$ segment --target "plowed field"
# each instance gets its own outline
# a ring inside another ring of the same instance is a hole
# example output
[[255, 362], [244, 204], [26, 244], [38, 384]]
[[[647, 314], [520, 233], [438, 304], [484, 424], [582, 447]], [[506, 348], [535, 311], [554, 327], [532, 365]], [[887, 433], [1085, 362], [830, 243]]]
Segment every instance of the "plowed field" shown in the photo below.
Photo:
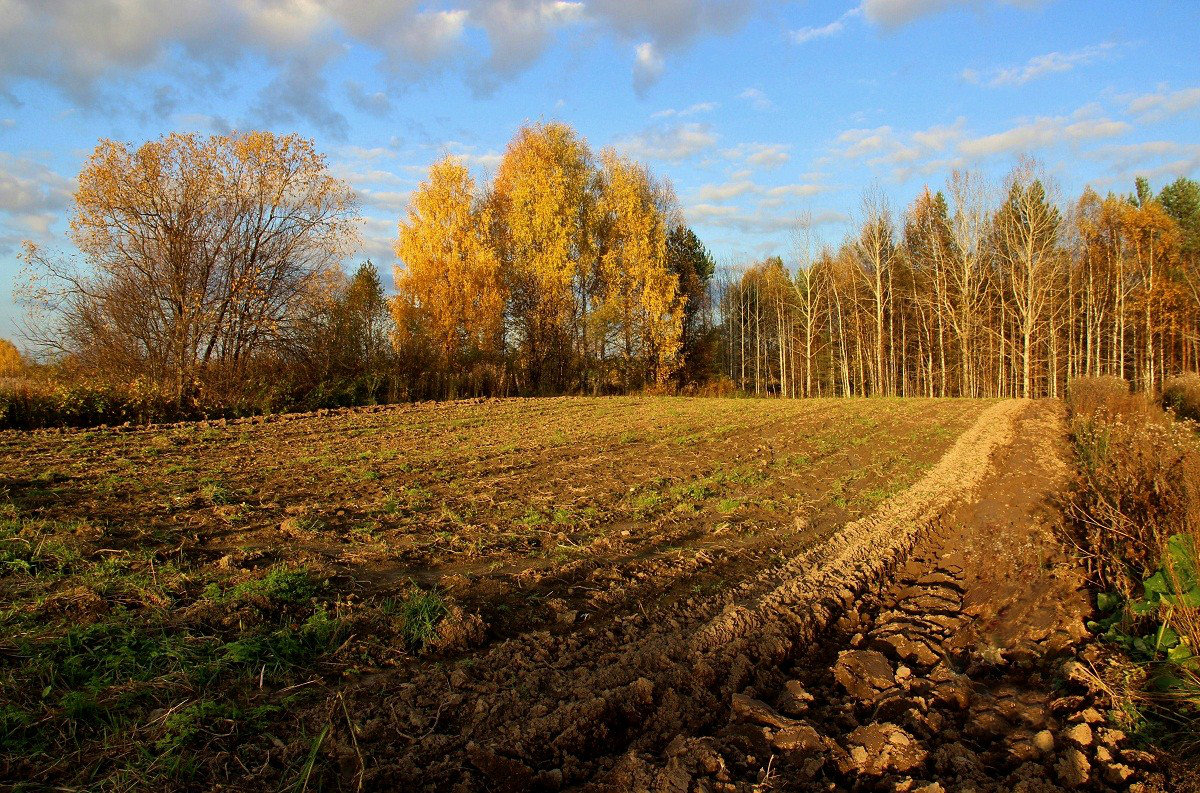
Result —
[[[670, 789], [827, 789], [828, 784], [881, 785], [937, 774], [928, 752], [905, 768], [860, 769], [850, 761], [853, 717], [803, 752], [781, 750], [766, 720], [795, 718], [757, 714], [761, 748], [719, 738], [745, 728], [747, 703], [802, 680], [815, 689], [854, 636], [851, 628], [884, 610], [888, 585], [938, 583], [960, 598], [964, 587], [943, 564], [893, 581], [898, 565], [925, 546], [993, 486], [998, 456], [1016, 466], [1033, 406], [1016, 402], [885, 400], [798, 401], [607, 398], [493, 401], [411, 406], [160, 427], [0, 434], [0, 781], [82, 789], [381, 790]], [[1059, 486], [1061, 462], [1014, 509], [1020, 524]], [[1072, 623], [1047, 629], [1056, 655], [1078, 638]], [[1062, 419], [1050, 415], [1040, 430], [1057, 433]]]

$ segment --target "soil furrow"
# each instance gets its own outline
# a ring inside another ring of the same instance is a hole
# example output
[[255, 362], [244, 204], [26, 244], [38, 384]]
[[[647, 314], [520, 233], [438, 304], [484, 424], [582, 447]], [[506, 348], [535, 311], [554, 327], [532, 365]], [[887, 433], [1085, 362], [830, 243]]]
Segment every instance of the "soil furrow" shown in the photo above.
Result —
[[[474, 658], [470, 667], [420, 675], [392, 687], [381, 679], [342, 693], [365, 723], [356, 740], [366, 768], [363, 782], [372, 787], [552, 788], [582, 783], [610, 772], [626, 752], [660, 748], [677, 735], [699, 732], [724, 717], [732, 693], [778, 676], [778, 670], [865, 590], [878, 585], [924, 530], [952, 504], [970, 500], [991, 469], [993, 454], [1012, 441], [1015, 421], [1026, 408], [1016, 401], [991, 406], [936, 466], [911, 489], [886, 503], [876, 514], [848, 525], [828, 541], [721, 593], [667, 604], [651, 612], [622, 615], [595, 630], [584, 628], [562, 636], [536, 633], [511, 639]], [[421, 714], [450, 705], [426, 736], [397, 752], [395, 712], [414, 724], [425, 724]], [[349, 748], [348, 736], [334, 733], [329, 741]]]
[[939, 792], [945, 791], [1168, 790], [1154, 755], [1138, 749], [1127, 735], [1104, 722], [1103, 707], [1083, 670], [1096, 654], [1083, 625], [1091, 609], [1081, 569], [1060, 547], [1056, 504], [1067, 479], [1065, 431], [1059, 406], [1026, 402], [1015, 409], [1003, 443], [971, 498], [940, 507], [940, 519], [922, 534], [894, 579], [843, 611], [829, 627], [779, 666], [780, 671], [737, 689], [721, 706], [727, 715], [705, 732], [679, 733], [664, 747], [631, 748], [616, 766], [586, 785], [592, 791], [810, 791], [835, 789]]

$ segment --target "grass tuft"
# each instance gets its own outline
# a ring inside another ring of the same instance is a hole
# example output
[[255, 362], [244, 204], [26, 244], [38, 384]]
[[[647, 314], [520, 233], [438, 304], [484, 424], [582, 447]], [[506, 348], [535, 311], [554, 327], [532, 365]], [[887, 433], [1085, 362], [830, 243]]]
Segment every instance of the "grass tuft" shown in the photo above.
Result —
[[424, 649], [436, 639], [438, 626], [449, 610], [442, 595], [436, 589], [428, 590], [418, 589], [407, 597], [400, 606], [399, 612], [403, 621], [402, 634], [410, 646], [417, 649]]

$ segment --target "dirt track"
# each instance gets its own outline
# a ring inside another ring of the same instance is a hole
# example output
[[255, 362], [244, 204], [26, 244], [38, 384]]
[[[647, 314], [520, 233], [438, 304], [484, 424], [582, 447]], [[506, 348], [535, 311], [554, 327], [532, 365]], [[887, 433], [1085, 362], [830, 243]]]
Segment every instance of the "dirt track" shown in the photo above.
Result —
[[562, 632], [538, 631], [509, 639], [464, 662], [395, 682], [386, 674], [345, 689], [329, 704], [329, 713], [345, 704], [346, 719], [336, 719], [321, 751], [339, 764], [344, 788], [499, 790], [585, 788], [594, 790], [915, 789], [939, 779], [947, 788], [1047, 789], [1039, 779], [1104, 787], [1106, 777], [1124, 787], [1140, 778], [1148, 757], [1125, 747], [1115, 731], [1076, 727], [1096, 719], [1086, 699], [1055, 689], [1054, 679], [1082, 636], [1088, 597], [1053, 535], [1053, 500], [1066, 481], [1063, 420], [1054, 404], [1011, 401], [992, 405], [924, 478], [869, 517], [851, 523], [826, 542], [795, 555], [724, 591], [656, 604], [637, 602], [638, 609]]

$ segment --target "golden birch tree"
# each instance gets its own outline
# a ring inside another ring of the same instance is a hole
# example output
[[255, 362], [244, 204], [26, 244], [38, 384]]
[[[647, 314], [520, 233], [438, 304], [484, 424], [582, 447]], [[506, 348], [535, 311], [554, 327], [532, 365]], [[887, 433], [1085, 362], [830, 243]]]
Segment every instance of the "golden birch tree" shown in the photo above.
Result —
[[572, 383], [588, 346], [585, 333], [588, 302], [595, 265], [589, 232], [593, 210], [591, 154], [585, 142], [568, 125], [553, 123], [522, 127], [507, 148], [497, 172], [492, 198], [495, 215], [495, 239], [506, 271], [510, 292], [510, 308], [520, 352], [525, 390], [537, 393], [563, 389]]
[[666, 219], [656, 204], [654, 185], [646, 169], [607, 150], [601, 154], [602, 165], [597, 212], [597, 240], [600, 248], [601, 304], [596, 311], [604, 320], [603, 325], [615, 330], [621, 359], [621, 385], [627, 389], [645, 379], [657, 383], [663, 383], [675, 369], [681, 344], [683, 299], [678, 293], [678, 277], [668, 268]]
[[465, 165], [449, 156], [432, 165], [428, 178], [414, 191], [406, 217], [400, 223], [396, 253], [401, 263], [394, 269], [397, 294], [393, 300], [393, 312], [401, 345], [411, 340], [402, 337], [426, 333], [443, 369], [468, 363], [468, 359], [500, 354], [504, 325], [505, 294], [499, 259], [489, 240], [490, 210], [476, 198], [474, 181]]

